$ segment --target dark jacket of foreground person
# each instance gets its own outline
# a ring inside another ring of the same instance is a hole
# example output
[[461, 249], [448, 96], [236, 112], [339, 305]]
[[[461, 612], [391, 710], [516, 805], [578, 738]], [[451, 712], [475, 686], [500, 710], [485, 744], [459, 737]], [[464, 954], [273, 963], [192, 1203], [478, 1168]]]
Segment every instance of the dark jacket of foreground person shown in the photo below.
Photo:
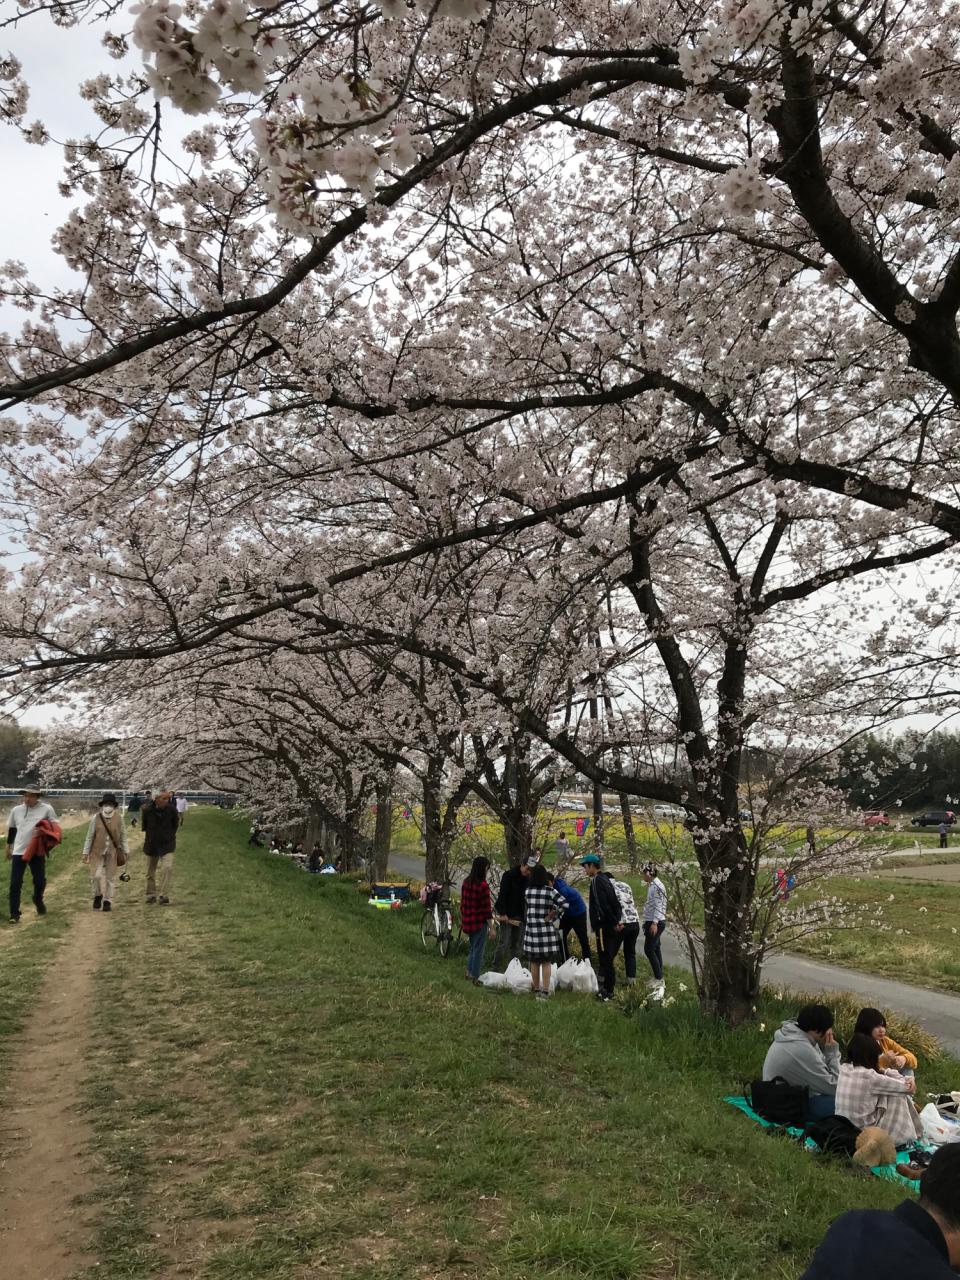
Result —
[[929, 1213], [914, 1201], [905, 1201], [893, 1211], [858, 1210], [845, 1213], [833, 1223], [801, 1280], [863, 1280], [864, 1276], [901, 1275], [912, 1280], [956, 1280], [957, 1273], [950, 1266], [947, 1242], [939, 1225]]
[[162, 856], [175, 851], [177, 830], [179, 825], [179, 816], [173, 803], [169, 802], [164, 806], [153, 804], [144, 808], [142, 815], [142, 827], [145, 837], [143, 853], [149, 856]]
[[589, 904], [589, 915], [591, 927], [596, 934], [603, 929], [611, 929], [622, 920], [622, 908], [613, 883], [613, 879], [609, 872], [601, 871], [590, 879]]
[[519, 867], [509, 867], [501, 877], [498, 895], [494, 907], [495, 914], [504, 915], [513, 920], [522, 920], [525, 914], [525, 891], [528, 883]]

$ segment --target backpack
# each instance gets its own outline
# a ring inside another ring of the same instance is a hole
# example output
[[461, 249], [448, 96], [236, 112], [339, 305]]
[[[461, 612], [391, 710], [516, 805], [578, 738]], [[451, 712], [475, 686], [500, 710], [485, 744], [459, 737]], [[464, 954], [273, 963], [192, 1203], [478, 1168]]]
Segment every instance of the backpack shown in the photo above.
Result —
[[790, 1085], [783, 1077], [777, 1076], [772, 1081], [754, 1080], [745, 1096], [753, 1110], [762, 1118], [773, 1124], [802, 1128], [806, 1124], [809, 1095], [809, 1087]]
[[822, 1152], [852, 1155], [856, 1152], [856, 1143], [861, 1130], [844, 1116], [834, 1114], [808, 1123], [804, 1131], [804, 1136], [813, 1140]]

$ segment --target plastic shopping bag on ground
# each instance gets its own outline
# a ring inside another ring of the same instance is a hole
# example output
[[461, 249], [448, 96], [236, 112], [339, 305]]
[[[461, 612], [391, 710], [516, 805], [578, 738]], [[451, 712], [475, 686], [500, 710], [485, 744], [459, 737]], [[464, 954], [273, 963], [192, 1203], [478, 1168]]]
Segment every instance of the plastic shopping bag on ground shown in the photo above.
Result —
[[920, 1118], [923, 1129], [923, 1135], [928, 1141], [941, 1145], [960, 1140], [960, 1121], [951, 1116], [945, 1116], [940, 1113], [935, 1105], [931, 1101], [920, 1111]]
[[578, 962], [576, 958], [571, 957], [562, 964], [555, 970], [556, 986], [558, 990], [573, 990], [573, 979], [576, 973]]
[[510, 987], [517, 994], [532, 991], [532, 975], [528, 969], [523, 968], [519, 960], [514, 957], [510, 962], [504, 975], [506, 985]]
[[587, 960], [573, 961], [577, 967], [573, 976], [572, 989], [580, 994], [594, 994], [598, 992], [599, 986], [595, 973], [591, 964]]
[[506, 975], [497, 971], [488, 971], [480, 976], [479, 981], [482, 986], [492, 989], [501, 989], [507, 986]]

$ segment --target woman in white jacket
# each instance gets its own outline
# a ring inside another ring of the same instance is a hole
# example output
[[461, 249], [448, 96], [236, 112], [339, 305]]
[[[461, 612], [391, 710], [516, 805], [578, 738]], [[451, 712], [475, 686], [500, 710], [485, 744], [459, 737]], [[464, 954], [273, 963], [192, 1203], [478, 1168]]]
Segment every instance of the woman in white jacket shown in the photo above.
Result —
[[878, 1126], [889, 1134], [895, 1145], [911, 1143], [923, 1133], [916, 1109], [911, 1099], [916, 1087], [914, 1079], [905, 1078], [892, 1068], [881, 1072], [878, 1065], [881, 1053], [880, 1045], [874, 1038], [858, 1033], [853, 1036], [848, 1047], [848, 1061], [840, 1067], [835, 1106], [836, 1114], [844, 1116], [859, 1127]]

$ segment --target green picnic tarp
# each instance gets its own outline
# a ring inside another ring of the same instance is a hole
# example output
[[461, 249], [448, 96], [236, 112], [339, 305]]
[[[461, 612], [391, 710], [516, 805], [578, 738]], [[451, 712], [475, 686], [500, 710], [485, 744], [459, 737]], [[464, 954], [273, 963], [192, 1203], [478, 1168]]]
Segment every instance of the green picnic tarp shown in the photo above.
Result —
[[[757, 1114], [743, 1096], [727, 1096], [724, 1101], [739, 1110], [750, 1119], [766, 1129], [780, 1131], [804, 1141], [805, 1147], [815, 1152], [820, 1150], [810, 1138], [803, 1140], [803, 1131], [797, 1128], [773, 1124]], [[900, 1184], [905, 1188], [915, 1192], [919, 1191], [919, 1181], [906, 1178], [899, 1173], [896, 1165], [882, 1165], [870, 1169], [874, 1176]], [[919, 1143], [918, 1145], [926, 1148], [927, 1144]]]

